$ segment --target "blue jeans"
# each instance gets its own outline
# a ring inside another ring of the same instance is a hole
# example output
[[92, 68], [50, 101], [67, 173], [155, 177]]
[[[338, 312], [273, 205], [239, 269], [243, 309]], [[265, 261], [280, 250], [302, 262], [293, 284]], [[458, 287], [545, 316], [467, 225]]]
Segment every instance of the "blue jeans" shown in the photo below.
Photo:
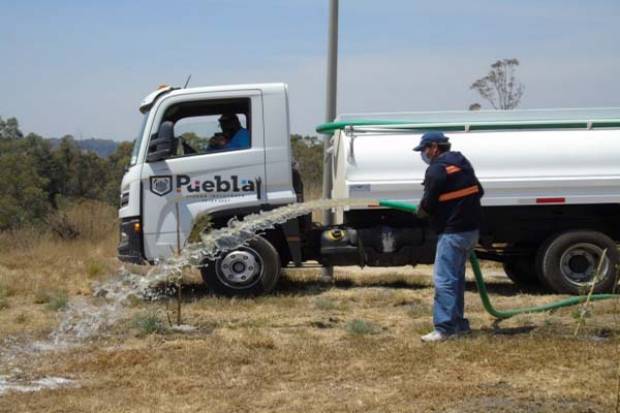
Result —
[[433, 272], [433, 278], [435, 286], [435, 292], [433, 310], [433, 321], [436, 330], [446, 334], [452, 334], [470, 330], [469, 323], [464, 316], [465, 268], [469, 253], [478, 242], [479, 230], [464, 232], [439, 234]]

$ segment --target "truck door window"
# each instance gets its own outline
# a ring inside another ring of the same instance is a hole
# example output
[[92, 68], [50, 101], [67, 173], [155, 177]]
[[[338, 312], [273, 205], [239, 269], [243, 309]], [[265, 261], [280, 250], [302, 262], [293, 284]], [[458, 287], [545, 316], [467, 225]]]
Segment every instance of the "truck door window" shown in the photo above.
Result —
[[250, 98], [197, 102], [186, 102], [172, 106], [166, 110], [161, 122], [172, 121], [174, 126], [175, 147], [171, 157], [188, 156], [250, 149], [251, 145]]

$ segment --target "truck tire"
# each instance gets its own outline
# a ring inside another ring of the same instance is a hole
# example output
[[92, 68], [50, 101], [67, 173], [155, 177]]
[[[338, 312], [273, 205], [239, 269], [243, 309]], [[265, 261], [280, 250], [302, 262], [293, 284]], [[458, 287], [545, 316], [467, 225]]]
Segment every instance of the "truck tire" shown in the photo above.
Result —
[[542, 245], [537, 254], [536, 261], [537, 272], [541, 281], [554, 292], [575, 295], [587, 294], [591, 287], [591, 283], [596, 273], [598, 264], [604, 250], [607, 249], [607, 258], [604, 262], [601, 272], [601, 280], [594, 286], [594, 293], [612, 292], [617, 281], [616, 268], [619, 262], [619, 256], [617, 247], [614, 241], [604, 234], [600, 232], [584, 230], [578, 230], [557, 234], [551, 237]]
[[261, 236], [257, 236], [246, 245], [235, 250], [224, 253], [221, 257], [214, 261], [206, 261], [201, 268], [201, 272], [203, 280], [211, 291], [217, 294], [229, 296], [254, 296], [271, 292], [277, 283], [281, 271], [280, 258], [278, 253], [271, 243]]

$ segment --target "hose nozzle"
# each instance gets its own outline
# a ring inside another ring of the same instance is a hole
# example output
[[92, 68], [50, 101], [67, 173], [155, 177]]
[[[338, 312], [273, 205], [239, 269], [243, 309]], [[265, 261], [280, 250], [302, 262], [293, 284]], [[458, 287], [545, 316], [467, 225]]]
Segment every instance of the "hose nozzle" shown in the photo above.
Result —
[[386, 207], [406, 212], [416, 213], [417, 209], [417, 206], [408, 202], [391, 200], [379, 200], [379, 206]]

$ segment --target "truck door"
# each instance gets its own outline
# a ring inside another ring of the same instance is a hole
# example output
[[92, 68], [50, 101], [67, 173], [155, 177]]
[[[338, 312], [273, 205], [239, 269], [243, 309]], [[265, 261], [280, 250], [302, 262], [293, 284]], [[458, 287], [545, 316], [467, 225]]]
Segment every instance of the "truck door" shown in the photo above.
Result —
[[260, 205], [262, 193], [265, 184], [265, 155], [262, 96], [259, 90], [174, 95], [162, 100], [154, 116], [151, 139], [155, 136], [161, 124], [165, 122], [173, 127], [174, 139], [172, 154], [165, 159], [154, 162], [146, 162], [141, 176], [143, 229], [146, 257], [150, 260], [167, 257], [182, 247], [191, 230], [194, 219], [198, 214], [223, 209], [231, 210]]

